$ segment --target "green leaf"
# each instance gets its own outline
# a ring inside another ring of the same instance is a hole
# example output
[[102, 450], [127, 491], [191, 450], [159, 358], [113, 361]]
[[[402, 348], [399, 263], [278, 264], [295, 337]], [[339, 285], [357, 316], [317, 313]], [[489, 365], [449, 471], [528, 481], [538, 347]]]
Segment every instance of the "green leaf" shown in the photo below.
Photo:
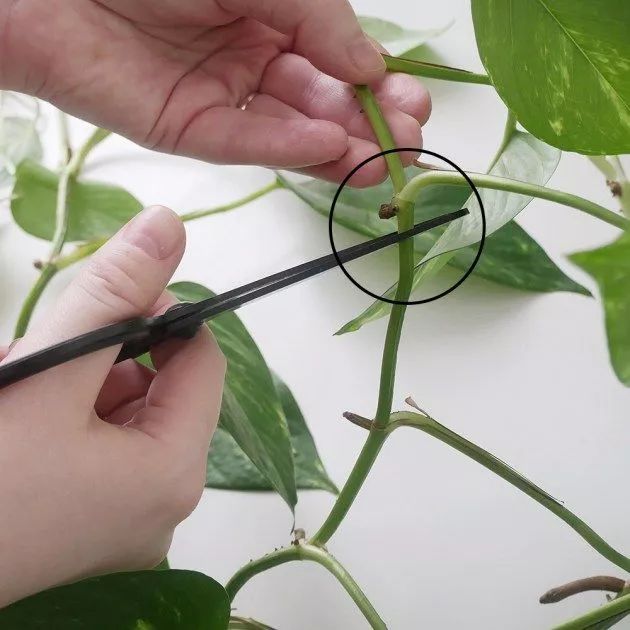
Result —
[[[273, 374], [274, 383], [280, 399], [288, 424], [294, 456], [296, 484], [297, 489], [317, 489], [337, 493], [337, 489], [326, 473], [305, 420], [299, 407], [288, 387], [277, 375]], [[258, 470], [232, 437], [223, 427], [219, 426], [212, 441], [207, 464], [206, 487], [234, 490], [257, 490], [264, 491], [273, 489], [270, 483]]]
[[37, 128], [37, 119], [13, 116], [0, 117], [0, 188], [10, 185], [13, 181], [17, 167], [22, 161], [27, 159], [38, 161], [42, 159], [43, 151]]
[[[70, 180], [68, 191], [68, 206], [69, 212], [66, 242], [87, 241], [110, 237], [142, 209], [142, 204], [134, 197], [122, 188], [107, 184], [77, 180]], [[21, 228], [31, 235], [47, 240], [52, 240], [55, 231], [56, 201], [59, 180], [55, 173], [31, 161], [27, 160], [22, 162], [17, 168], [11, 208], [14, 219]]]
[[[297, 502], [294, 462], [287, 419], [271, 373], [258, 347], [238, 317], [230, 312], [216, 317], [208, 324], [215, 335], [220, 346], [227, 359], [228, 365], [220, 418], [221, 425], [233, 438], [265, 477], [293, 510]], [[181, 301], [195, 302], [215, 296], [210, 290], [198, 284], [181, 281], [168, 288]]]
[[[588, 291], [567, 277], [549, 258], [537, 242], [522, 228], [512, 221], [488, 238], [482, 259], [475, 271], [476, 276], [517, 289], [540, 292], [559, 291], [570, 291], [589, 295]], [[382, 203], [391, 200], [394, 193], [390, 181], [369, 189], [345, 189], [337, 204], [334, 217], [338, 224], [371, 238], [375, 238], [394, 230], [394, 224], [378, 218], [378, 209]], [[449, 212], [462, 207], [468, 196], [466, 188], [450, 186], [433, 186], [422, 190], [415, 212], [416, 221]], [[278, 172], [281, 183], [319, 213], [328, 217], [337, 186], [316, 180], [295, 180]], [[422, 258], [436, 242], [439, 231], [433, 231], [414, 237], [414, 245], [418, 258]], [[459, 250], [448, 264], [462, 270], [468, 270], [477, 250], [475, 246]], [[408, 170], [409, 177], [419, 173], [418, 169], [412, 168]]]
[[[516, 131], [492, 168], [490, 174], [509, 179], [541, 185], [546, 184], [556, 170], [562, 153], [527, 133]], [[427, 254], [422, 263], [441, 254], [453, 251], [477, 243], [481, 238], [482, 229], [481, 212], [476, 197], [472, 194], [464, 205], [469, 211], [469, 215], [459, 221], [451, 223], [435, 245]], [[512, 220], [532, 201], [532, 197], [509, 192], [479, 188], [479, 192], [485, 212], [488, 236], [492, 234]]]
[[630, 39], [628, 32], [630, 21], [630, 3], [626, 0], [600, 0], [596, 2], [568, 0], [521, 0], [517, 2], [501, 0], [472, 0], [472, 10], [478, 47], [482, 61], [499, 94], [524, 127], [537, 137], [561, 149], [588, 154], [622, 154], [630, 152]]
[[0, 610], [0, 629], [5, 630], [40, 630], [44, 629], [77, 630], [186, 630], [193, 628], [200, 630], [227, 630], [230, 613], [229, 597], [221, 585], [203, 574], [189, 571], [171, 570], [167, 571], [145, 571], [130, 573], [119, 573], [91, 579], [52, 589], [32, 596]]
[[372, 38], [380, 43], [393, 55], [399, 55], [422, 45], [428, 41], [437, 37], [447, 31], [453, 25], [452, 21], [441, 27], [432, 29], [414, 30], [405, 29], [395, 23], [379, 18], [364, 16], [359, 16], [359, 22], [364, 32]]
[[620, 381], [630, 388], [630, 233], [625, 233], [616, 242], [592, 251], [577, 253], [569, 257], [572, 261], [588, 273], [597, 281], [603, 302], [610, 355], [613, 367]]
[[[488, 237], [483, 253], [474, 274], [519, 289], [543, 292], [568, 291], [589, 295], [588, 291], [570, 279], [555, 265], [536, 241], [512, 219], [532, 201], [532, 197], [486, 189], [479, 189], [486, 215]], [[461, 221], [451, 224], [417, 266], [414, 273], [414, 288], [448, 264], [464, 270], [470, 269], [478, 250], [477, 246], [467, 247], [479, 239], [481, 232], [481, 215], [477, 200], [472, 196], [465, 200], [467, 189], [459, 188], [459, 202], [443, 211], [449, 211], [464, 206], [470, 210], [470, 215]], [[490, 172], [498, 176], [545, 185], [555, 170], [560, 158], [560, 152], [537, 140], [529, 134], [516, 131]], [[365, 311], [342, 327], [337, 335], [356, 331], [364, 325], [387, 315], [391, 310], [391, 304], [376, 300]], [[395, 297], [395, 285], [384, 294], [390, 298]], [[421, 194], [417, 206], [423, 206], [425, 201]]]

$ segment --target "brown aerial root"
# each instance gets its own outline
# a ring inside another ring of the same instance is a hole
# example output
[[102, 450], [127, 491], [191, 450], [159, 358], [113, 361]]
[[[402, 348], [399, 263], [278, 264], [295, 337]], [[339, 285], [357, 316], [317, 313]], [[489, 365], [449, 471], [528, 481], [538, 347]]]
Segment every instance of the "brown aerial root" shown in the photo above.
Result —
[[556, 603], [574, 595], [590, 591], [605, 591], [617, 593], [621, 592], [626, 586], [626, 582], [622, 579], [608, 576], [596, 576], [573, 581], [559, 587], [553, 588], [542, 595], [539, 600], [541, 604]]

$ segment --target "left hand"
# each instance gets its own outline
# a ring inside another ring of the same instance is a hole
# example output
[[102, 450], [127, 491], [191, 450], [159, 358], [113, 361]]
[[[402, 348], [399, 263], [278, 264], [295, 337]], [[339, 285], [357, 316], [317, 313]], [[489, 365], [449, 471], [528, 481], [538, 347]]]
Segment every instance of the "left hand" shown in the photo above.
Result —
[[[48, 0], [11, 0], [0, 4], [0, 87], [36, 95], [75, 115], [126, 136], [143, 146], [218, 163], [253, 164], [298, 170], [327, 180], [340, 181], [360, 162], [379, 151], [370, 126], [353, 94], [352, 83], [372, 84], [399, 146], [421, 147], [421, 128], [431, 112], [428, 91], [413, 77], [386, 74], [383, 59], [365, 37], [347, 0]], [[351, 181], [354, 186], [373, 185], [386, 177], [385, 160], [374, 161]], [[414, 157], [406, 154], [406, 164]]]

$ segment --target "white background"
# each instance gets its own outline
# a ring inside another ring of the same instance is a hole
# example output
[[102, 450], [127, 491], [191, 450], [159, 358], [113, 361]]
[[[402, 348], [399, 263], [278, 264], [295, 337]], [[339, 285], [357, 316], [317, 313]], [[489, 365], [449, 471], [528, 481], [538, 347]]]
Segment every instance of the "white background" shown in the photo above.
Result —
[[[620, 550], [630, 552], [627, 499], [630, 392], [617, 382], [609, 366], [600, 305], [595, 300], [571, 294], [529, 295], [473, 279], [451, 296], [432, 305], [409, 310], [394, 400], [397, 409], [409, 393], [445, 424], [498, 455], [560, 499]], [[330, 547], [358, 581], [391, 628], [432, 628], [519, 629], [545, 628], [603, 602], [601, 595], [584, 596], [548, 607], [536, 603], [544, 590], [569, 580], [595, 574], [623, 575], [562, 522], [489, 472], [426, 435], [408, 430], [396, 433], [384, 449], [368, 481]], [[342, 485], [365, 438], [364, 431], [340, 419], [345, 409], [371, 416], [375, 407], [385, 320], [350, 335], [334, 339], [331, 334], [370, 302], [349, 284], [339, 271], [245, 308], [241, 315], [270, 363], [290, 385], [303, 409], [332, 478]], [[189, 225], [189, 247], [176, 278], [200, 282], [219, 291], [329, 252], [326, 220], [286, 192], [279, 192], [249, 207]], [[242, 494], [208, 490], [197, 510], [177, 531], [170, 558], [174, 567], [202, 570], [224, 582], [243, 563], [289, 541], [292, 517], [278, 496]], [[163, 203], [183, 212], [232, 200], [271, 181], [272, 176], [263, 169], [215, 166], [146, 152], [121, 139], [111, 139], [95, 153], [89, 175], [126, 186], [146, 204]], [[365, 628], [365, 621], [336, 581], [317, 565], [294, 562], [257, 577], [237, 596], [237, 610], [281, 629]], [[446, 155], [469, 170], [484, 170], [499, 141], [505, 117], [504, 107], [490, 88], [426, 81], [433, 93], [434, 115], [424, 131], [425, 147]], [[354, 0], [357, 12], [395, 19], [410, 28], [436, 27], [456, 16], [456, 24], [433, 44], [443, 62], [480, 71], [467, 1]], [[521, 216], [521, 221], [565, 270], [593, 288], [589, 280], [566, 261], [566, 254], [610, 242], [616, 231], [586, 215], [537, 200]], [[0, 334], [8, 340], [21, 302], [36, 276], [30, 261], [45, 255], [48, 247], [3, 221], [0, 227]], [[551, 185], [614, 207], [601, 176], [585, 158], [565, 154]], [[296, 524], [313, 534], [332, 504], [333, 497], [319, 491], [301, 494]], [[56, 164], [58, 139], [52, 123], [46, 134], [48, 161]], [[56, 279], [47, 297], [54, 296], [73, 275], [70, 271]], [[73, 125], [75, 140], [86, 132], [84, 124]]]

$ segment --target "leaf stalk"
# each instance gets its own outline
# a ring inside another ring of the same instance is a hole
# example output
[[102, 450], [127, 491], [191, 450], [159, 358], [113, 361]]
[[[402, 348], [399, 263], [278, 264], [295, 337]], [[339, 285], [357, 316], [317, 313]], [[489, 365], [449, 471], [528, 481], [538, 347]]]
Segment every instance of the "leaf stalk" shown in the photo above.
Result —
[[310, 561], [319, 564], [334, 575], [358, 607], [372, 628], [380, 630], [386, 630], [386, 625], [353, 578], [340, 562], [325, 550], [319, 547], [307, 544], [297, 544], [290, 547], [280, 549], [270, 553], [257, 560], [251, 561], [237, 572], [226, 585], [226, 590], [232, 602], [240, 589], [252, 578], [258, 574], [285, 563], [296, 561]]

